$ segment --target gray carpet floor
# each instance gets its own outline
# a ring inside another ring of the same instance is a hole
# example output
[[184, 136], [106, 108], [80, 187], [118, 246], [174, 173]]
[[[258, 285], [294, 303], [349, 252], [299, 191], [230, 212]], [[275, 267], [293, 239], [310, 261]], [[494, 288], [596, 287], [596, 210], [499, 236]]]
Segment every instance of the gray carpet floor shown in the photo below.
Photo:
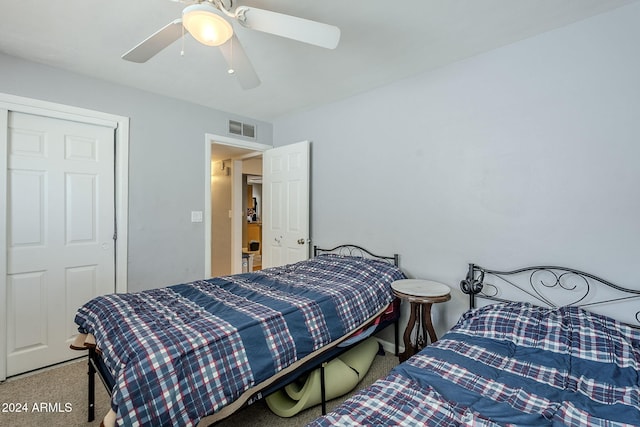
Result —
[[[86, 403], [87, 395], [87, 371], [86, 358], [9, 379], [0, 384], [0, 426], [22, 427], [41, 426], [51, 427], [100, 426], [100, 420], [109, 409], [109, 397], [101, 382], [96, 380], [96, 401], [95, 412], [98, 420], [88, 424]], [[303, 426], [321, 414], [320, 406], [310, 408], [291, 418], [281, 418], [271, 412], [263, 401], [259, 401], [216, 424], [216, 427], [247, 426], [275, 426], [284, 427]], [[368, 373], [358, 385], [355, 390], [368, 386], [377, 379], [385, 376], [398, 362], [398, 358], [388, 353], [384, 356], [376, 356]], [[328, 402], [329, 410], [348, 398], [354, 392]]]

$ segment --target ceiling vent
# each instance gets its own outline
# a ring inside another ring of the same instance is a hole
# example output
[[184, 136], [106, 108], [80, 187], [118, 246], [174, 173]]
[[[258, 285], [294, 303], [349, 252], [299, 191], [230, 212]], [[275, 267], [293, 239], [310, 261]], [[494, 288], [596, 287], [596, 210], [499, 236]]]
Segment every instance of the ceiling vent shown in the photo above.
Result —
[[243, 136], [249, 138], [256, 139], [255, 125], [248, 124], [237, 121], [229, 120], [229, 133], [235, 135]]

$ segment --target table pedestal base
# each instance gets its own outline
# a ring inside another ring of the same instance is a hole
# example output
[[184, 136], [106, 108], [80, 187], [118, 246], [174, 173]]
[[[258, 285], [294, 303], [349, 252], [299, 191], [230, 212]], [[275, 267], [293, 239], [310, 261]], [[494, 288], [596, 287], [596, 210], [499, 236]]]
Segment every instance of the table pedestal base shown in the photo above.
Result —
[[[410, 316], [403, 338], [405, 348], [404, 352], [399, 354], [399, 361], [403, 362], [424, 348], [427, 344], [427, 333], [431, 343], [437, 341], [436, 333], [431, 320], [431, 311], [432, 303], [428, 303], [410, 302]], [[416, 333], [415, 344], [411, 339], [414, 328], [417, 328]]]

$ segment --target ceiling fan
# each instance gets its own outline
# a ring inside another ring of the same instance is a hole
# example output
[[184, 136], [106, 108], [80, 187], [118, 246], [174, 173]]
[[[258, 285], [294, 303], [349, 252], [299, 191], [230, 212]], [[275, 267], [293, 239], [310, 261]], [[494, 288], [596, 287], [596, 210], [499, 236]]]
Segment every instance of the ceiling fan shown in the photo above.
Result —
[[310, 44], [330, 49], [336, 48], [340, 38], [340, 29], [335, 26], [262, 9], [246, 6], [238, 6], [232, 12], [233, 0], [227, 5], [221, 0], [194, 0], [182, 11], [182, 17], [171, 22], [124, 54], [122, 58], [129, 61], [142, 63], [147, 61], [186, 33], [190, 34], [202, 44], [219, 47], [229, 68], [229, 73], [236, 75], [242, 89], [250, 89], [259, 85], [260, 81], [251, 63], [235, 33], [229, 21], [234, 21], [246, 28], [272, 34]]

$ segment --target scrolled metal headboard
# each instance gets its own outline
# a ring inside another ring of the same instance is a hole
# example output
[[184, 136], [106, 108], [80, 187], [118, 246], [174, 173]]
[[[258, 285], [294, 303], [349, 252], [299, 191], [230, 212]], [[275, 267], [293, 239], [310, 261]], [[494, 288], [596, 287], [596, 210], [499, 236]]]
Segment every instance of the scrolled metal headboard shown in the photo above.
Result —
[[346, 244], [337, 246], [331, 249], [324, 249], [314, 245], [314, 257], [324, 253], [330, 253], [347, 256], [376, 259], [384, 261], [399, 267], [399, 255], [395, 254], [392, 256], [383, 256], [374, 254], [368, 250], [356, 245]]
[[[640, 299], [640, 290], [625, 288], [589, 273], [570, 268], [554, 266], [533, 266], [510, 271], [501, 271], [487, 269], [474, 264], [469, 264], [466, 278], [460, 282], [460, 287], [463, 292], [469, 295], [470, 308], [475, 308], [478, 298], [499, 302], [521, 301], [526, 299], [533, 303], [550, 307], [556, 307], [569, 305], [590, 308], [607, 304], [628, 302], [634, 299]], [[621, 320], [631, 326], [640, 327], [640, 310], [636, 308], [628, 310], [634, 318], [637, 325], [627, 320]], [[507, 298], [506, 294], [513, 295]]]

